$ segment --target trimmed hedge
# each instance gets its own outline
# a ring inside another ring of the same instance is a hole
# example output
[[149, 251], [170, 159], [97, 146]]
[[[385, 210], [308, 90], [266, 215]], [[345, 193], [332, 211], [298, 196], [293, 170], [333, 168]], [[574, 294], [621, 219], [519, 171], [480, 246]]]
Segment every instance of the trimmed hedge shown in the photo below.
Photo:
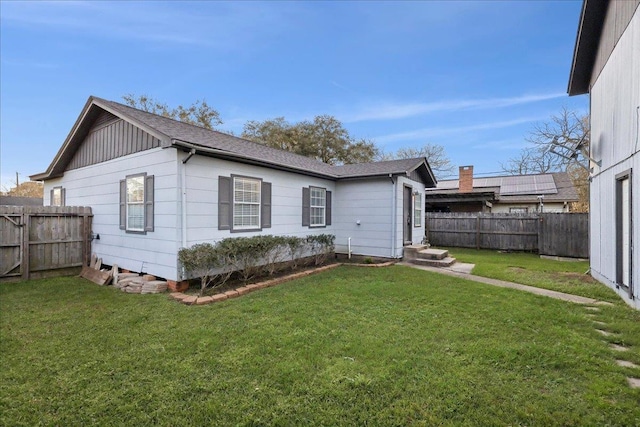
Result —
[[189, 248], [181, 248], [178, 253], [178, 258], [185, 271], [193, 277], [199, 277], [201, 281], [200, 295], [208, 288], [220, 287], [225, 284], [234, 272], [238, 273], [241, 279], [245, 282], [258, 275], [273, 275], [281, 262], [290, 260], [292, 269], [297, 268], [299, 259], [305, 256], [312, 256], [316, 266], [324, 263], [335, 248], [335, 235], [321, 234], [304, 237], [264, 235], [249, 237], [225, 238], [214, 245], [209, 243], [196, 244]]

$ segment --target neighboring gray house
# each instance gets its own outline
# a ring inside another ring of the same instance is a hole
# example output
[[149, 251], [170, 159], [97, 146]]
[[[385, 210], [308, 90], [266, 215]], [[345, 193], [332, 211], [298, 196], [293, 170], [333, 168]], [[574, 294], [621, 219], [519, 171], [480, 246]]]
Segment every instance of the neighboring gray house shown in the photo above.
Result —
[[184, 278], [177, 261], [178, 249], [202, 242], [215, 242], [228, 237], [264, 234], [305, 236], [311, 234], [329, 233], [336, 236], [336, 252], [347, 253], [350, 238], [352, 254], [394, 258], [403, 257], [403, 245], [420, 243], [424, 236], [424, 188], [435, 186], [435, 179], [425, 158], [336, 166], [215, 131], [184, 123], [91, 96], [47, 171], [30, 177], [45, 182], [45, 205], [50, 205], [52, 196], [66, 205], [91, 206], [93, 213], [93, 232], [101, 238], [93, 241], [93, 250], [105, 263], [138, 272], [147, 272], [171, 280], [180, 280]]
[[43, 206], [43, 198], [39, 197], [32, 197], [12, 196], [8, 196], [0, 195], [0, 205], [7, 206]]
[[590, 152], [591, 161], [590, 210], [590, 264], [593, 277], [612, 288], [629, 304], [640, 309], [640, 257], [638, 253], [640, 246], [640, 15], [640, 0], [612, 1], [585, 0], [583, 4], [568, 88], [569, 95], [590, 94], [591, 139]]
[[461, 166], [458, 180], [442, 180], [437, 183], [437, 187], [426, 190], [426, 212], [473, 212], [496, 213], [531, 213], [536, 212], [559, 213], [570, 211], [570, 203], [579, 200], [575, 187], [567, 173], [553, 173], [473, 178], [473, 166]]

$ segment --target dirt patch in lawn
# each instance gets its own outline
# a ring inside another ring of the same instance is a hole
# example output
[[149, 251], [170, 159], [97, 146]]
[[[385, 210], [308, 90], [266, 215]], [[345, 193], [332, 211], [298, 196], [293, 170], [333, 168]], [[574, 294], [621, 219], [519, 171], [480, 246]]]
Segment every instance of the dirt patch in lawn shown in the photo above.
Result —
[[568, 282], [577, 280], [583, 283], [592, 284], [598, 284], [599, 282], [591, 276], [587, 274], [582, 273], [570, 272], [564, 272], [560, 273], [549, 273], [553, 278], [558, 280]]
[[583, 284], [596, 284], [600, 283], [591, 276], [587, 274], [576, 272], [544, 272], [529, 270], [525, 268], [513, 266], [508, 268], [510, 271], [521, 274], [533, 274], [548, 278], [561, 283], [574, 283], [579, 282]]

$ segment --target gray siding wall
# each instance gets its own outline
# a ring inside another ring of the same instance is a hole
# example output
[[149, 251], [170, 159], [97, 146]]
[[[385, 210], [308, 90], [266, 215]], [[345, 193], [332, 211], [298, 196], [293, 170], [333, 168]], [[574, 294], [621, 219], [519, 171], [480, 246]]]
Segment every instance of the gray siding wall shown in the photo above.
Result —
[[[333, 192], [333, 217], [336, 217], [335, 206], [335, 181], [305, 176], [258, 166], [247, 165], [198, 155], [191, 158], [185, 166], [180, 162], [181, 167], [186, 167], [185, 174], [187, 225], [186, 246], [206, 242], [214, 243], [224, 238], [233, 237], [247, 237], [262, 234], [306, 236], [312, 234], [335, 234], [335, 225], [310, 228], [302, 225], [302, 188], [312, 186], [321, 187]], [[240, 175], [257, 178], [272, 184], [271, 227], [261, 231], [241, 232], [232, 232], [228, 230], [218, 230], [218, 176]], [[180, 158], [185, 157], [186, 153], [179, 153]]]
[[96, 164], [145, 150], [160, 147], [161, 143], [159, 139], [131, 124], [105, 111], [102, 115], [98, 117], [89, 133], [67, 167], [67, 169], [76, 169]]
[[405, 185], [418, 192], [422, 202], [422, 209], [419, 227], [412, 226], [412, 243], [417, 244], [421, 243], [425, 235], [424, 184], [406, 177], [394, 177], [395, 185], [390, 178], [345, 181], [337, 183], [334, 207], [336, 222], [336, 251], [343, 253], [348, 253], [348, 240], [351, 236], [351, 249], [353, 254], [393, 258], [399, 258], [403, 256], [403, 226], [405, 219], [403, 208], [403, 190]]
[[346, 181], [338, 182], [334, 199], [334, 221], [336, 232], [336, 251], [340, 253], [348, 253], [348, 240], [351, 236], [352, 254], [385, 257], [392, 257], [395, 252], [392, 249], [392, 213], [393, 185], [390, 178], [383, 179], [360, 181]]
[[590, 83], [593, 85], [603, 69], [615, 47], [629, 24], [635, 12], [640, 4], [640, 0], [612, 0], [609, 4], [603, 27], [599, 46], [594, 65]]
[[[632, 229], [635, 250], [633, 272], [636, 297], [631, 301], [624, 293], [618, 292], [625, 300], [640, 309], [640, 206], [640, 151], [638, 112], [637, 108], [640, 104], [640, 13], [638, 9], [614, 49], [591, 90], [591, 155], [594, 160], [602, 160], [601, 168], [594, 164], [594, 169], [590, 195], [591, 199], [590, 216], [591, 263], [592, 275], [615, 290], [616, 268], [616, 190], [616, 174], [632, 168], [632, 205], [634, 220]], [[612, 2], [618, 5], [625, 2]]]
[[[50, 189], [56, 186], [62, 186], [66, 192], [66, 201], [68, 206], [90, 206], [94, 214], [93, 223], [93, 232], [100, 235], [100, 240], [93, 240], [92, 249], [108, 265], [116, 264], [120, 267], [138, 272], [142, 271], [172, 280], [177, 279], [177, 250], [178, 246], [177, 221], [178, 192], [176, 187], [178, 166], [176, 150], [156, 148], [121, 157], [98, 164], [66, 171], [63, 177], [45, 181], [45, 206], [49, 205]], [[127, 233], [119, 228], [119, 182], [127, 176], [144, 172], [155, 177], [154, 192], [154, 231], [146, 234], [135, 234]]]

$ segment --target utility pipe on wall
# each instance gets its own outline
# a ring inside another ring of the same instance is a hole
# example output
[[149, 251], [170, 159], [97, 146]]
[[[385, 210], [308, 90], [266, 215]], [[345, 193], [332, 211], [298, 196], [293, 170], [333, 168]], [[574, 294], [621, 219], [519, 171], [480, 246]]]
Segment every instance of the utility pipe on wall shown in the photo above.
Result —
[[396, 202], [397, 193], [396, 195], [397, 185], [397, 180], [394, 179], [392, 174], [389, 174], [392, 184], [392, 200], [391, 223], [391, 258], [396, 258], [396, 248], [397, 222], [396, 215], [397, 217], [396, 209], [397, 200]]
[[187, 210], [186, 177], [186, 164], [190, 159], [196, 152], [196, 151], [193, 147], [186, 157], [182, 160], [181, 175], [181, 217], [182, 239], [182, 247], [185, 248], [187, 247]]

